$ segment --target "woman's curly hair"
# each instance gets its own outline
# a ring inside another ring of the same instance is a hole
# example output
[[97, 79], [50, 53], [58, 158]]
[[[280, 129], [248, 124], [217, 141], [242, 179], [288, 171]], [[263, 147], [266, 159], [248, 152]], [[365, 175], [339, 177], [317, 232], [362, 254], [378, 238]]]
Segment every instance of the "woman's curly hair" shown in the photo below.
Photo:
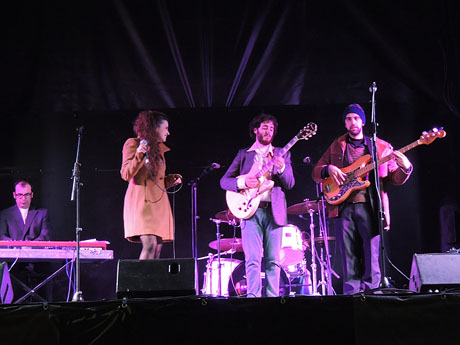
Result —
[[138, 137], [147, 141], [149, 148], [148, 155], [150, 163], [150, 170], [154, 177], [156, 176], [161, 158], [159, 147], [159, 137], [156, 129], [160, 126], [163, 121], [168, 121], [167, 117], [163, 112], [149, 110], [145, 110], [140, 112], [138, 116], [134, 122], [133, 128], [135, 133]]

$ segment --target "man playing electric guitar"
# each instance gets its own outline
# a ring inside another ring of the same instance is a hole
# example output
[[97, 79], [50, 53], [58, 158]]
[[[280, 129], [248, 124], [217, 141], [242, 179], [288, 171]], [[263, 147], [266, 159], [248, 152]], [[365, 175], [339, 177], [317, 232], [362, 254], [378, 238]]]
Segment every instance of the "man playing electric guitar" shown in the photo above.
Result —
[[[366, 176], [370, 182], [369, 187], [355, 190], [350, 193], [342, 203], [328, 205], [329, 223], [334, 230], [341, 255], [343, 272], [343, 294], [352, 294], [379, 287], [380, 280], [379, 253], [380, 240], [378, 219], [377, 215], [378, 205], [377, 193], [372, 177]], [[337, 186], [343, 185], [346, 180], [347, 176], [341, 169], [351, 165], [364, 155], [371, 154], [372, 147], [370, 139], [362, 133], [366, 120], [365, 113], [359, 104], [351, 104], [345, 108], [342, 115], [347, 133], [335, 139], [320, 159], [313, 169], [312, 176], [315, 181], [319, 182], [330, 177]], [[385, 187], [386, 182], [396, 185], [402, 185], [407, 181], [413, 169], [411, 163], [403, 153], [394, 150], [389, 143], [377, 138], [377, 151], [379, 159], [391, 154], [393, 158], [378, 166], [380, 182], [382, 206], [385, 218], [385, 229], [388, 230], [390, 225], [389, 202]]]
[[[250, 137], [256, 140], [251, 147], [239, 150], [237, 155], [220, 181], [222, 189], [229, 191], [238, 192], [249, 188], [253, 189], [266, 184], [267, 180], [272, 180], [274, 184], [273, 188], [269, 188], [260, 195], [260, 202], [254, 215], [241, 221], [241, 228], [243, 249], [245, 256], [245, 264], [247, 284], [247, 297], [262, 297], [261, 272], [261, 263], [263, 257], [265, 268], [265, 296], [270, 297], [279, 296], [280, 265], [280, 253], [282, 234], [282, 226], [287, 225], [287, 210], [284, 190], [293, 188], [295, 182], [293, 175], [289, 152], [279, 156], [280, 148], [271, 146], [272, 140], [277, 131], [278, 123], [273, 115], [261, 113], [252, 120], [249, 126]], [[267, 175], [256, 179], [255, 175], [275, 156], [273, 168], [268, 171]]]

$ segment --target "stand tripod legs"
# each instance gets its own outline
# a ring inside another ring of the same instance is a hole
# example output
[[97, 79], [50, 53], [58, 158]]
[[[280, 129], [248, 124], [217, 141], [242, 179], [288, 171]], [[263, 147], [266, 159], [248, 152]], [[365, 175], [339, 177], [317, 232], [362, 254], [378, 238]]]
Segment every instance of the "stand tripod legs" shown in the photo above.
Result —
[[311, 266], [312, 272], [312, 294], [315, 295], [317, 294], [317, 273], [316, 268], [317, 270], [316, 261], [316, 253], [315, 240], [315, 236], [314, 229], [315, 227], [313, 219], [313, 210], [310, 210], [309, 215], [310, 213], [310, 235], [311, 247], [312, 261]]
[[[315, 227], [313, 215], [315, 211], [311, 208], [308, 212], [310, 216], [310, 226], [309, 224], [310, 232], [311, 261], [312, 295], [318, 295], [318, 286], [321, 286], [321, 295], [330, 295], [334, 294], [332, 286], [331, 276], [332, 270], [330, 263], [328, 236], [324, 221], [320, 221], [320, 235], [318, 239], [323, 243], [324, 247], [321, 245], [320, 257], [318, 257], [320, 268], [320, 276], [321, 280], [317, 282], [317, 263], [316, 265], [317, 256], [315, 232]], [[321, 213], [319, 215], [321, 218]]]

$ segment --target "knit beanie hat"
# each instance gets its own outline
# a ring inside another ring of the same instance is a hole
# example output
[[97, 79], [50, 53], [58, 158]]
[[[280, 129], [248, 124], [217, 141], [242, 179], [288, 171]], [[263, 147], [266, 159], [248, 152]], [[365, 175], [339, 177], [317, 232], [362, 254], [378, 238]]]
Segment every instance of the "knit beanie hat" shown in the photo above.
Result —
[[345, 121], [346, 115], [350, 113], [354, 113], [358, 115], [361, 119], [363, 123], [363, 126], [366, 122], [366, 116], [362, 107], [358, 104], [349, 104], [344, 110], [342, 114], [343, 121]]

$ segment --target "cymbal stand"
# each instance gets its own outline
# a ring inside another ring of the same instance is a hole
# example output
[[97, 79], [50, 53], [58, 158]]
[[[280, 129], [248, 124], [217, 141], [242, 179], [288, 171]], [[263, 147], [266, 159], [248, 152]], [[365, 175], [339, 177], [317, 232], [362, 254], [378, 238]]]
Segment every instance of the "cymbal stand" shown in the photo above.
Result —
[[207, 257], [198, 258], [201, 259], [208, 258], [206, 266], [206, 270], [204, 276], [204, 283], [203, 287], [202, 292], [204, 295], [206, 292], [206, 282], [209, 281], [211, 285], [210, 291], [212, 291], [212, 263], [215, 255], [211, 253], [209, 253]]
[[210, 220], [216, 224], [216, 229], [217, 247], [218, 267], [218, 296], [222, 296], [222, 281], [221, 262], [221, 249], [220, 244], [221, 236], [222, 236], [220, 232], [220, 223], [223, 221], [219, 219], [210, 218]]
[[[319, 284], [321, 287], [322, 295], [326, 295], [326, 287], [328, 279], [325, 279], [327, 275], [327, 270], [325, 270], [325, 264], [326, 264], [324, 260], [323, 248], [321, 246], [320, 252], [320, 256], [319, 261], [320, 259], [320, 265], [321, 279], [319, 283]], [[327, 241], [327, 239], [324, 240]]]
[[314, 210], [310, 209], [308, 212], [310, 216], [310, 227], [309, 225], [310, 231], [311, 250], [312, 258], [311, 268], [312, 270], [312, 295], [316, 295], [317, 293], [317, 275], [316, 268], [317, 270], [316, 262], [315, 235], [314, 230], [315, 226], [313, 218]]
[[339, 277], [336, 272], [332, 269], [331, 264], [330, 257], [329, 244], [328, 240], [329, 236], [327, 229], [326, 214], [326, 202], [323, 193], [321, 183], [316, 183], [317, 194], [319, 198], [318, 205], [318, 215], [320, 230], [320, 236], [322, 236], [324, 241], [325, 261], [321, 260], [323, 264], [322, 267], [325, 263], [325, 272], [326, 278], [325, 282], [327, 287], [327, 295], [334, 295], [334, 290], [332, 284], [332, 278], [331, 274], [333, 274], [337, 277]]
[[[323, 238], [324, 249], [321, 245], [320, 255], [319, 259], [320, 261], [321, 275], [321, 280], [319, 284], [322, 288], [322, 295], [333, 295], [332, 280], [331, 273], [338, 277], [339, 277], [332, 269], [330, 265], [330, 256], [326, 253], [329, 253], [328, 241], [328, 237], [322, 230], [319, 238]], [[324, 252], [326, 252], [325, 256]]]

